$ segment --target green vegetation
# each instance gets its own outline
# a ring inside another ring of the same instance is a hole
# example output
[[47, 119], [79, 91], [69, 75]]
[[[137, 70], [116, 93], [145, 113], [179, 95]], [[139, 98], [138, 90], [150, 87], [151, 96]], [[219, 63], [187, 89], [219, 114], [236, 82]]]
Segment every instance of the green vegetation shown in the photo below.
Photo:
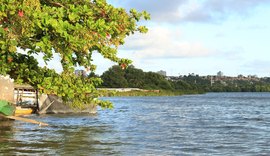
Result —
[[103, 83], [101, 87], [106, 88], [136, 88], [154, 90], [159, 89], [168, 90], [172, 90], [172, 87], [168, 80], [163, 76], [159, 74], [152, 72], [144, 72], [140, 69], [135, 68], [133, 65], [129, 66], [127, 69], [123, 70], [118, 66], [116, 65], [110, 68], [101, 75], [101, 79], [103, 80]]
[[192, 94], [201, 94], [204, 92], [190, 91], [181, 91], [163, 90], [159, 90], [159, 92], [156, 91], [158, 90], [146, 90], [148, 91], [140, 90], [142, 91], [138, 90], [130, 91], [123, 92], [107, 90], [102, 90], [104, 91], [101, 91], [102, 96], [106, 97], [117, 96], [176, 96]]
[[[201, 77], [198, 75], [191, 74], [187, 76], [175, 77], [166, 77], [154, 72], [146, 72], [131, 65], [127, 69], [123, 70], [118, 66], [113, 66], [103, 73], [101, 77], [104, 83], [98, 87], [105, 88], [139, 88], [144, 90], [138, 91], [117, 92], [113, 91], [103, 91], [103, 95], [110, 96], [152, 96], [173, 95], [194, 94], [198, 94], [208, 92], [270, 92], [270, 78], [242, 77], [220, 77], [216, 76], [212, 77]], [[158, 90], [160, 92], [154, 92]], [[150, 91], [143, 91], [148, 90]]]
[[103, 82], [100, 88], [138, 88], [143, 89], [138, 91], [134, 90], [134, 91], [121, 92], [109, 91], [103, 91], [103, 95], [108, 96], [135, 96], [133, 95], [140, 96], [160, 96], [169, 95], [171, 96], [187, 94], [194, 94], [203, 93], [203, 90], [184, 81], [179, 81], [175, 82], [170, 80], [167, 80], [166, 77], [154, 72], [144, 72], [143, 70], [135, 68], [133, 65], [129, 66], [127, 69], [123, 70], [119, 66], [115, 65], [110, 68], [101, 75]]
[[[78, 66], [82, 66], [94, 72], [96, 67], [92, 62], [92, 53], [98, 53], [107, 59], [117, 63], [123, 68], [130, 64], [130, 60], [117, 57], [117, 50], [120, 45], [123, 45], [126, 37], [137, 32], [146, 33], [148, 28], [137, 24], [142, 18], [146, 20], [150, 19], [149, 15], [146, 11], [140, 12], [132, 9], [128, 12], [122, 8], [116, 8], [106, 2], [106, 0], [78, 0], [74, 1], [66, 0], [0, 0], [0, 74], [4, 75], [8, 74], [14, 79], [16, 83], [26, 83], [31, 85], [42, 93], [53, 94], [62, 97], [63, 100], [72, 102], [74, 107], [82, 108], [87, 104], [94, 103], [105, 108], [112, 108], [111, 102], [97, 100], [99, 93], [95, 87], [101, 84], [101, 79], [96, 77], [83, 78], [79, 77], [74, 74], [74, 67]], [[41, 55], [46, 63], [52, 59], [54, 55], [60, 56], [61, 65], [63, 69], [63, 73], [58, 73], [51, 69], [39, 67], [36, 59], [33, 54]], [[17, 49], [22, 49], [26, 53], [20, 53]]]

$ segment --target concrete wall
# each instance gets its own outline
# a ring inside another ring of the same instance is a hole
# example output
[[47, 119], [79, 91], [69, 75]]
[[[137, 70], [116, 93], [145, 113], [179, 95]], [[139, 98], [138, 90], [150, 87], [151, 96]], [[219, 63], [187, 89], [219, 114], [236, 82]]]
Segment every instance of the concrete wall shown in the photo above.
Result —
[[142, 91], [142, 89], [136, 88], [97, 88], [97, 90], [101, 90], [112, 91], [122, 92], [137, 91]]
[[4, 76], [0, 75], [0, 100], [4, 100], [14, 103], [14, 82], [13, 80], [8, 77], [10, 76]]

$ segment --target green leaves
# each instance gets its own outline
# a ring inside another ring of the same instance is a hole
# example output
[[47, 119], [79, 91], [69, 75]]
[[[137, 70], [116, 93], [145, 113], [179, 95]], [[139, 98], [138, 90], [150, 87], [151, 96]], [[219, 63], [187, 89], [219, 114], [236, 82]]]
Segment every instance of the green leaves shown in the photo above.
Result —
[[[95, 88], [102, 81], [95, 77], [87, 79], [75, 76], [74, 71], [74, 66], [84, 66], [94, 72], [96, 67], [92, 62], [92, 52], [99, 52], [103, 57], [126, 66], [132, 62], [127, 59], [122, 59], [117, 56], [117, 52], [118, 46], [124, 44], [125, 38], [129, 35], [137, 31], [143, 33], [147, 32], [147, 28], [143, 26], [138, 26], [137, 22], [143, 18], [147, 20], [151, 18], [146, 11], [139, 12], [134, 9], [128, 12], [121, 8], [116, 8], [106, 2], [106, 0], [80, 1], [66, 1], [58, 0], [52, 1], [26, 0], [22, 1], [8, 0], [0, 0], [0, 53], [1, 57], [0, 64], [0, 74], [10, 74], [17, 82], [24, 83], [28, 83], [39, 89], [44, 93], [60, 95], [64, 100], [72, 101], [72, 105], [80, 107], [94, 102], [102, 107], [112, 108], [111, 103], [94, 100], [100, 95]], [[38, 67], [37, 60], [30, 56], [33, 54], [44, 54], [43, 60], [46, 62], [53, 58], [53, 52], [60, 56], [60, 61], [64, 71], [61, 73], [57, 73], [52, 69]], [[17, 52], [17, 48], [28, 49], [28, 55], [22, 55]]]
[[142, 16], [143, 16], [145, 20], [150, 20], [151, 18], [149, 13], [145, 11], [142, 12]]
[[141, 12], [141, 13], [136, 11], [135, 9], [131, 9], [130, 12], [132, 16], [132, 17], [136, 19], [136, 21], [139, 21], [142, 16], [145, 20], [150, 20], [150, 14], [145, 11]]
[[148, 29], [144, 26], [139, 26], [138, 29], [139, 32], [143, 33], [147, 33], [148, 31]]

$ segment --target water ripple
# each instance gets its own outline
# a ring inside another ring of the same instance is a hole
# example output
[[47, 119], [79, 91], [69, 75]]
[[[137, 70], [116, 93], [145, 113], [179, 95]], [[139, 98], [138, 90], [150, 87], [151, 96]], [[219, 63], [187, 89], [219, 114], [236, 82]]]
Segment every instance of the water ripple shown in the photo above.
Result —
[[194, 95], [174, 97], [124, 97], [106, 98], [114, 102], [116, 109], [100, 111], [97, 115], [89, 115], [85, 114], [77, 115], [57, 115], [29, 116], [32, 118], [49, 123], [51, 127], [39, 127], [35, 125], [22, 123], [18, 121], [10, 122], [0, 121], [0, 155], [185, 155], [189, 156], [198, 155], [269, 155], [270, 151], [270, 93], [211, 93], [203, 95]]

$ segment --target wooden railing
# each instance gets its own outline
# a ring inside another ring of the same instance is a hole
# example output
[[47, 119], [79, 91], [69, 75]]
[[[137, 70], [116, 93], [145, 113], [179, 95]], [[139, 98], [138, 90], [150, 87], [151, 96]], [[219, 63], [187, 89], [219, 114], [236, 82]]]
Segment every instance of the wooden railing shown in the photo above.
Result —
[[27, 104], [32, 105], [36, 105], [37, 103], [37, 94], [35, 89], [30, 86], [26, 85], [15, 85], [14, 88], [14, 100], [17, 105]]

